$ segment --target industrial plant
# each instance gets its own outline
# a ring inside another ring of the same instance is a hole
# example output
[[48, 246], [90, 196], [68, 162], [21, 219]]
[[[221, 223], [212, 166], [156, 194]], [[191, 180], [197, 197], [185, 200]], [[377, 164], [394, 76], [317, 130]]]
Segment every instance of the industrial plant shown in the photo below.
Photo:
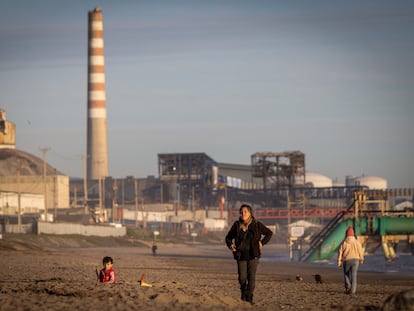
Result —
[[[352, 224], [367, 251], [374, 251], [381, 245], [388, 260], [395, 258], [395, 245], [402, 243], [414, 246], [414, 212], [413, 207], [414, 189], [388, 189], [387, 180], [376, 176], [346, 176], [343, 183], [306, 169], [306, 155], [299, 150], [283, 151], [253, 151], [249, 156], [250, 164], [223, 163], [203, 152], [164, 153], [155, 155], [158, 165], [158, 176], [114, 178], [108, 174], [108, 153], [104, 55], [103, 16], [100, 7], [88, 12], [88, 32], [87, 121], [86, 154], [84, 158], [84, 173], [82, 177], [67, 176], [46, 162], [47, 148], [41, 148], [42, 158], [16, 149], [16, 125], [6, 118], [6, 111], [0, 110], [0, 230], [4, 233], [62, 233], [54, 224], [76, 224], [84, 227], [77, 232], [85, 232], [87, 227], [116, 228], [117, 234], [123, 235], [118, 229], [130, 226], [160, 232], [164, 228], [174, 228], [189, 234], [202, 234], [206, 232], [226, 230], [231, 223], [239, 217], [239, 208], [242, 203], [251, 205], [257, 218], [275, 231], [285, 232], [292, 252], [291, 257], [301, 260], [313, 261], [331, 257], [342, 239], [344, 228]], [[317, 232], [308, 233], [314, 226], [318, 228]], [[67, 227], [65, 233], [71, 232]]]

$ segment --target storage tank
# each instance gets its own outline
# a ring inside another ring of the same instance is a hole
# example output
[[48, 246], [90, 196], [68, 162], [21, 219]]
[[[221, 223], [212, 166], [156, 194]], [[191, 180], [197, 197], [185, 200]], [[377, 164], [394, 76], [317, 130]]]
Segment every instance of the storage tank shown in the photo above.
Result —
[[332, 179], [328, 177], [318, 173], [312, 172], [306, 172], [305, 175], [306, 180], [306, 184], [312, 184], [313, 187], [317, 188], [321, 188], [332, 187], [333, 183]]
[[372, 189], [386, 189], [387, 187], [387, 180], [383, 178], [375, 176], [360, 176], [355, 179], [356, 185], [369, 187], [367, 188]]
[[364, 186], [368, 188], [369, 189], [386, 189], [387, 187], [387, 180], [383, 178], [375, 176], [363, 176], [365, 175], [357, 177], [350, 176], [346, 176], [346, 185], [349, 186]]

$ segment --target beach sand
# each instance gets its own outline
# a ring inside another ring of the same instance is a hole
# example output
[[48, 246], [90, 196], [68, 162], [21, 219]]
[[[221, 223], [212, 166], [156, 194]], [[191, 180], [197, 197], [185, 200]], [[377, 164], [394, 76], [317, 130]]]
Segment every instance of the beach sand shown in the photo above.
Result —
[[[253, 306], [240, 300], [240, 294], [238, 286], [236, 264], [231, 255], [224, 245], [200, 244], [158, 244], [158, 251], [155, 257], [151, 252], [150, 243], [145, 244], [117, 245], [111, 242], [106, 246], [97, 246], [78, 238], [48, 237], [32, 237], [29, 241], [22, 237], [4, 236], [0, 243], [0, 255], [2, 266], [0, 270], [0, 310], [199, 310], [380, 310], [384, 301], [390, 294], [414, 288], [414, 277], [410, 275], [400, 275], [363, 271], [359, 271], [358, 292], [353, 296], [344, 294], [342, 271], [337, 268], [308, 263], [262, 261], [259, 265]], [[114, 268], [117, 274], [117, 285], [97, 284], [95, 270], [101, 268], [101, 261], [104, 256], [111, 256], [114, 260]], [[277, 245], [269, 244], [263, 249], [263, 254], [281, 250]], [[145, 282], [150, 283], [153, 287], [142, 287], [138, 282], [142, 274], [146, 275]], [[321, 274], [324, 281], [321, 285], [315, 282], [313, 274]], [[302, 277], [304, 281], [295, 281], [296, 273]]]

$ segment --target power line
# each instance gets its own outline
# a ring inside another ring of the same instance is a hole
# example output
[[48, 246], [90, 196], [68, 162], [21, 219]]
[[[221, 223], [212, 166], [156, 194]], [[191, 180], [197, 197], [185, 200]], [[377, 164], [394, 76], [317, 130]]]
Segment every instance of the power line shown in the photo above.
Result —
[[79, 156], [66, 156], [59, 153], [54, 150], [55, 149], [49, 148], [52, 152], [52, 153], [58, 157], [63, 159], [65, 160], [76, 161], [74, 160], [78, 161], [82, 156], [83, 155]]

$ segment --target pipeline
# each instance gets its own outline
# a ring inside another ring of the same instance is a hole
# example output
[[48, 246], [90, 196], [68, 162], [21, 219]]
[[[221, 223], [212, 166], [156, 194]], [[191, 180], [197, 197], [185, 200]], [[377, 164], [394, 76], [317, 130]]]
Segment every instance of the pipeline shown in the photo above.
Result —
[[[392, 217], [384, 216], [382, 217], [371, 217], [349, 218], [339, 223], [335, 226], [327, 237], [321, 240], [319, 244], [304, 260], [308, 262], [320, 260], [327, 260], [331, 258], [335, 255], [340, 244], [345, 238], [345, 232], [348, 226], [353, 226], [357, 236], [361, 235], [372, 236], [388, 236], [392, 235], [401, 236], [414, 234], [414, 218], [410, 217]], [[384, 249], [385, 253], [389, 248], [388, 246]], [[390, 256], [395, 258], [395, 254], [390, 254]]]

